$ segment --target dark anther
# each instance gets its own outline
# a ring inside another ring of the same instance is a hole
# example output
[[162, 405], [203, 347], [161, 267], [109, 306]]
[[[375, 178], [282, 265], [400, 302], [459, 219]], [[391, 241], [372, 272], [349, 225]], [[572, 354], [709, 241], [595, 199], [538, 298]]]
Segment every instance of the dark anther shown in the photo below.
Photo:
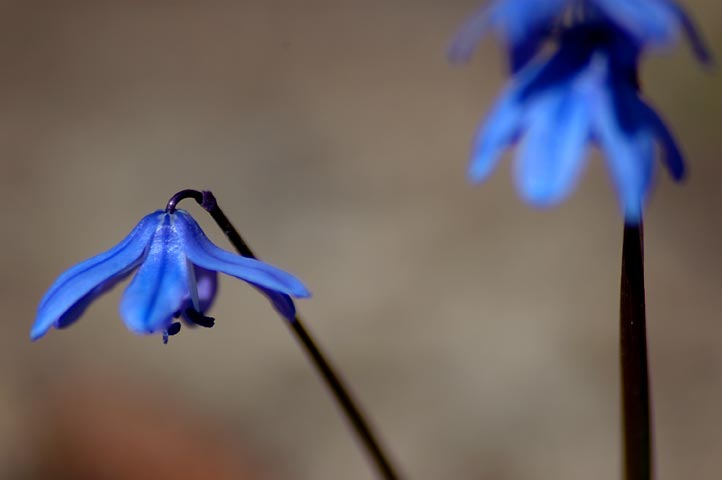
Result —
[[197, 325], [207, 328], [210, 328], [214, 326], [215, 319], [212, 317], [205, 316], [201, 313], [191, 308], [187, 308], [184, 313], [187, 319], [188, 319]]
[[181, 324], [179, 322], [175, 322], [170, 325], [167, 329], [163, 331], [162, 338], [163, 344], [167, 344], [169, 336], [172, 336], [178, 334], [181, 328]]
[[178, 203], [182, 200], [187, 198], [191, 198], [195, 200], [198, 204], [202, 204], [204, 200], [204, 194], [199, 191], [190, 189], [186, 189], [179, 192], [172, 196], [168, 202], [166, 206], [166, 213], [173, 213], [176, 208]]

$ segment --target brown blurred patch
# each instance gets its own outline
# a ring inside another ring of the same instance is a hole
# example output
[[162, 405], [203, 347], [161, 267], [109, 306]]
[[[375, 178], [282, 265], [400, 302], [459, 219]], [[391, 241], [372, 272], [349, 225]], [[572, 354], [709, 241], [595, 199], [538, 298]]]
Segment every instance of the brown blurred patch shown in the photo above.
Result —
[[184, 410], [174, 400], [141, 388], [126, 386], [109, 386], [89, 381], [77, 381], [70, 385], [66, 383], [53, 387], [35, 411], [44, 412], [34, 419], [39, 438], [38, 457], [39, 464], [38, 478], [48, 479], [101, 480], [119, 480], [143, 478], [185, 480], [216, 479], [259, 479], [264, 478], [237, 440], [228, 438], [220, 426], [210, 426], [198, 413]]

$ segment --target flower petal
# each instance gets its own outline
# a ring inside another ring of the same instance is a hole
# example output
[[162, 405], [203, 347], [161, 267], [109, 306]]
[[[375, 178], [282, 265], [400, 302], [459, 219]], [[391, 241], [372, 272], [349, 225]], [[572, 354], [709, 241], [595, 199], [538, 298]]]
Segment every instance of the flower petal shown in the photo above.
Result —
[[174, 214], [176, 218], [175, 224], [188, 258], [193, 264], [207, 269], [222, 272], [261, 287], [298, 297], [307, 297], [311, 294], [302, 283], [294, 276], [284, 271], [260, 261], [240, 256], [223, 250], [216, 246], [205, 236], [200, 227], [188, 213], [182, 210], [177, 210]]
[[549, 26], [561, 15], [566, 7], [568, 0], [497, 0], [490, 12], [491, 22], [494, 28], [502, 32], [511, 44], [517, 44], [524, 41], [530, 32], [536, 32]]
[[30, 334], [32, 341], [41, 337], [53, 326], [60, 328], [66, 327], [76, 320], [93, 300], [124, 278], [139, 264], [158, 222], [159, 212], [155, 212], [144, 217], [124, 240], [120, 244], [105, 252], [81, 263], [64, 272], [53, 284], [40, 302], [35, 321]]
[[522, 117], [523, 108], [517, 97], [516, 90], [513, 85], [503, 95], [492, 112], [477, 133], [472, 151], [472, 156], [467, 174], [469, 180], [476, 183], [485, 180], [491, 173], [498, 162], [503, 150], [513, 142], [518, 133]]
[[683, 155], [674, 138], [671, 132], [667, 127], [661, 117], [648, 105], [640, 100], [640, 106], [651, 129], [655, 132], [657, 141], [660, 143], [663, 161], [672, 177], [675, 181], [679, 181], [683, 179], [686, 173]]
[[662, 45], [667, 45], [674, 41], [678, 34], [680, 26], [678, 13], [670, 0], [593, 0], [594, 5], [602, 10], [609, 18], [636, 38], [641, 43], [652, 43]]
[[509, 56], [510, 70], [513, 75], [523, 69], [533, 59], [543, 46], [546, 40], [550, 37], [552, 30], [551, 23], [538, 28], [533, 31], [529, 31], [523, 39], [510, 45], [509, 50]]
[[295, 321], [296, 310], [294, 302], [289, 295], [281, 293], [261, 287], [256, 288], [267, 297], [276, 311], [287, 320], [291, 322]]
[[[604, 85], [607, 74], [606, 64], [602, 58], [594, 57], [588, 62], [581, 61], [585, 56], [571, 52], [573, 58], [569, 61], [559, 58], [555, 60], [568, 68], [574, 64], [579, 64], [574, 75], [568, 71], [555, 83], [549, 83], [549, 75], [542, 71], [532, 82], [542, 89], [539, 93], [531, 86], [526, 90], [530, 95], [528, 113], [524, 121], [527, 130], [517, 157], [516, 178], [518, 187], [527, 201], [538, 206], [546, 206], [554, 204], [565, 198], [573, 188], [583, 168], [586, 145], [591, 136], [591, 105]], [[562, 50], [556, 57], [561, 57], [569, 52]]]
[[626, 222], [637, 223], [641, 220], [642, 210], [652, 179], [654, 163], [654, 146], [652, 132], [639, 121], [639, 102], [635, 104], [631, 99], [636, 95], [628, 86], [616, 84], [613, 92], [606, 91], [600, 95], [595, 104], [595, 136], [604, 152], [624, 210]]
[[172, 322], [174, 314], [179, 311], [184, 299], [189, 297], [189, 266], [183, 250], [183, 244], [174, 224], [172, 215], [164, 214], [161, 222], [154, 234], [149, 251], [139, 270], [125, 291], [120, 306], [120, 313], [128, 328], [137, 334], [150, 334], [166, 330]]
[[674, 1], [666, 0], [594, 0], [595, 5], [599, 8], [617, 24], [632, 35], [642, 44], [668, 45], [676, 39], [680, 30], [684, 31], [695, 55], [700, 62], [709, 65], [712, 61], [712, 56], [702, 37], [691, 18], [683, 8]]
[[472, 15], [459, 29], [455, 35], [449, 48], [447, 53], [449, 60], [453, 63], [463, 63], [468, 61], [471, 57], [476, 47], [489, 28], [488, 6], [484, 6]]
[[207, 312], [211, 307], [214, 301], [218, 287], [218, 276], [216, 271], [209, 270], [198, 266], [194, 266], [200, 312], [203, 313]]
[[529, 126], [521, 144], [516, 163], [516, 183], [523, 197], [529, 202], [538, 206], [547, 206], [557, 203], [566, 197], [573, 187], [582, 169], [586, 144], [589, 139], [590, 113], [586, 96], [573, 91], [569, 85], [560, 85], [560, 87], [548, 92], [536, 101], [529, 114], [528, 122]]
[[479, 42], [489, 29], [493, 29], [509, 43], [511, 52], [513, 71], [519, 70], [539, 49], [549, 32], [548, 28], [562, 11], [565, 6], [567, 0], [495, 0], [477, 11], [464, 23], [455, 36], [447, 55], [452, 62], [459, 63], [468, 61]]
[[714, 59], [701, 34], [691, 18], [681, 6], [672, 3], [671, 7], [675, 9], [679, 20], [687, 38], [691, 45], [693, 53], [701, 63], [708, 65], [714, 63]]

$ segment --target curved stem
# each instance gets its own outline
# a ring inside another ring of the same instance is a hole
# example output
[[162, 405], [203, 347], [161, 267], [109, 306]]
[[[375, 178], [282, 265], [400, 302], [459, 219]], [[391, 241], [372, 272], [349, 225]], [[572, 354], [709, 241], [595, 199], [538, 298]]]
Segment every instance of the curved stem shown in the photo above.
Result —
[[641, 220], [639, 225], [624, 225], [620, 298], [620, 332], [623, 422], [624, 440], [624, 467], [626, 480], [650, 480], [652, 476], [652, 443], [646, 329], [643, 246], [643, 230]]
[[166, 208], [166, 213], [173, 213], [176, 208], [178, 203], [184, 199], [189, 198], [195, 199], [197, 203], [201, 204], [203, 200], [203, 193], [196, 190], [189, 189], [185, 189], [175, 194], [171, 197], [167, 203]]
[[[287, 322], [298, 340], [323, 378], [356, 432], [363, 446], [377, 467], [381, 478], [388, 480], [396, 480], [400, 478], [393, 467], [356, 402], [343, 382], [304, 326], [300, 317], [297, 313], [292, 322]], [[251, 258], [257, 258], [249, 247], [219, 207], [213, 194], [209, 191], [183, 190], [172, 197], [167, 206], [167, 211], [172, 212], [179, 201], [185, 198], [192, 198], [209, 213], [240, 255]]]

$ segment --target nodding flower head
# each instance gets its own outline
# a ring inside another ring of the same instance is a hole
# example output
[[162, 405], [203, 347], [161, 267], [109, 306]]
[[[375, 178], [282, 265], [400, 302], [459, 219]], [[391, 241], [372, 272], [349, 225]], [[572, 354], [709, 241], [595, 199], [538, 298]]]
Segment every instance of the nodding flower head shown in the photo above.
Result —
[[467, 60], [481, 36], [489, 29], [495, 29], [509, 45], [513, 76], [509, 85], [476, 136], [469, 171], [471, 181], [481, 181], [489, 175], [504, 149], [519, 142], [515, 168], [516, 183], [523, 197], [532, 204], [540, 206], [552, 205], [567, 197], [574, 186], [584, 164], [584, 158], [588, 144], [597, 145], [605, 154], [627, 223], [639, 222], [654, 172], [655, 144], [659, 146], [665, 163], [675, 181], [684, 176], [683, 158], [670, 132], [661, 119], [641, 97], [637, 74], [639, 59], [648, 47], [669, 44], [680, 31], [685, 31], [701, 61], [710, 61], [710, 56], [686, 13], [672, 0], [493, 0], [462, 27], [450, 50], [452, 60]]
[[475, 182], [483, 180], [490, 174], [504, 149], [515, 143], [519, 143], [515, 166], [515, 179], [523, 198], [537, 206], [553, 205], [564, 199], [571, 191], [582, 170], [587, 144], [595, 144], [604, 152], [627, 221], [633, 223], [640, 219], [642, 206], [647, 195], [654, 169], [654, 143], [661, 147], [665, 164], [674, 179], [681, 179], [685, 173], [682, 156], [670, 132], [660, 118], [638, 93], [636, 75], [636, 53], [622, 37], [622, 33], [610, 31], [605, 24], [584, 24], [567, 31], [558, 51], [549, 60], [533, 62], [519, 72], [502, 95], [476, 137], [468, 177]]
[[159, 210], [144, 217], [127, 237], [115, 247], [75, 266], [61, 275], [50, 288], [40, 303], [30, 335], [33, 341], [41, 337], [52, 327], [64, 328], [76, 321], [91, 302], [137, 270], [136, 274], [126, 289], [120, 304], [120, 315], [129, 329], [138, 334], [162, 333], [165, 343], [168, 337], [179, 332], [181, 324], [173, 319], [182, 318], [188, 325], [213, 326], [214, 319], [205, 315], [214, 300], [217, 286], [217, 271], [245, 281], [257, 288], [269, 298], [277, 310], [291, 321], [296, 312], [289, 296], [308, 297], [310, 293], [299, 280], [290, 274], [258, 260], [247, 258], [222, 250], [211, 242], [188, 212], [174, 209], [170, 211]]

